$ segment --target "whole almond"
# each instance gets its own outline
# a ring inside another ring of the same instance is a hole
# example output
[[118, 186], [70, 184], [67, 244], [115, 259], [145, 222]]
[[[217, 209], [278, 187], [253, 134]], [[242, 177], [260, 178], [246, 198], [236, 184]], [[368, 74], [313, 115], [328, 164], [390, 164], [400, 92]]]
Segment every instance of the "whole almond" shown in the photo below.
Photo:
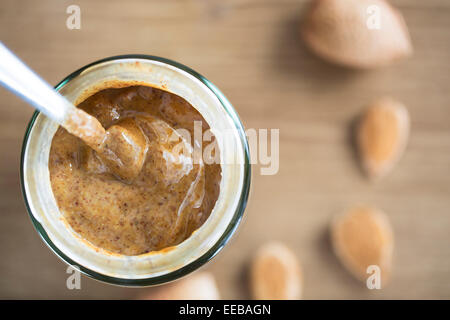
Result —
[[[318, 55], [330, 62], [350, 67], [367, 69], [389, 64], [399, 58], [406, 57], [412, 53], [412, 47], [407, 27], [401, 14], [387, 2], [383, 0], [313, 0], [306, 14], [301, 27], [301, 33], [306, 44]], [[380, 20], [373, 19], [376, 15]], [[371, 20], [376, 22], [371, 24]]]
[[372, 265], [379, 266], [381, 273], [381, 282], [383, 286], [388, 282], [391, 272], [394, 243], [393, 231], [386, 215], [381, 210], [366, 206], [359, 206], [353, 208], [344, 214], [334, 219], [331, 228], [331, 241], [334, 252], [346, 269], [358, 279], [364, 281], [371, 275], [367, 273], [367, 268]]
[[401, 103], [390, 98], [383, 98], [376, 101], [369, 106], [361, 118], [357, 127], [356, 134], [356, 139], [358, 150], [363, 167], [370, 178], [380, 178], [391, 170], [403, 153], [407, 143], [409, 134], [409, 117], [407, 109]]
[[219, 293], [214, 276], [210, 273], [206, 272], [200, 272], [188, 276], [184, 278], [157, 288], [152, 289], [151, 293], [141, 297], [146, 300], [215, 300], [220, 299]]
[[287, 300], [300, 299], [302, 291], [302, 275], [299, 263], [294, 253], [287, 247], [283, 244], [278, 242], [270, 242], [259, 248], [253, 260], [250, 272], [251, 290], [253, 298], [259, 300]]

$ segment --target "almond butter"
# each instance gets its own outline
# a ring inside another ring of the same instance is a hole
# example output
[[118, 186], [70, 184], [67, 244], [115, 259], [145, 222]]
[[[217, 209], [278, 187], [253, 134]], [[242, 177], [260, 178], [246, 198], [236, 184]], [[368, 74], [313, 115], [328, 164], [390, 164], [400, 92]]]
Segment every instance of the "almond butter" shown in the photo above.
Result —
[[306, 44], [318, 55], [330, 62], [350, 67], [367, 69], [389, 64], [399, 58], [406, 57], [412, 53], [412, 47], [407, 27], [401, 14], [387, 2], [383, 0], [314, 0], [307, 11], [301, 27], [301, 33]]
[[331, 241], [334, 252], [346, 269], [358, 279], [364, 281], [370, 276], [367, 272], [367, 268], [372, 265], [379, 267], [381, 279], [381, 283], [383, 286], [388, 282], [391, 272], [392, 259], [394, 244], [393, 232], [389, 221], [386, 215], [380, 210], [366, 206], [357, 206], [334, 219], [331, 228]]
[[215, 300], [220, 299], [219, 293], [214, 276], [210, 273], [206, 272], [199, 272], [169, 284], [153, 289], [152, 293], [142, 297], [146, 300]]
[[250, 273], [251, 287], [252, 295], [254, 299], [263, 300], [271, 299], [272, 300], [287, 300], [300, 299], [302, 291], [302, 276], [299, 263], [294, 253], [287, 247], [283, 244], [278, 242], [270, 242], [259, 248], [253, 260]]
[[356, 139], [358, 150], [363, 167], [370, 178], [380, 178], [391, 170], [403, 153], [406, 146], [409, 134], [409, 117], [407, 109], [401, 103], [390, 98], [382, 98], [371, 104], [367, 109], [358, 124], [356, 134]]

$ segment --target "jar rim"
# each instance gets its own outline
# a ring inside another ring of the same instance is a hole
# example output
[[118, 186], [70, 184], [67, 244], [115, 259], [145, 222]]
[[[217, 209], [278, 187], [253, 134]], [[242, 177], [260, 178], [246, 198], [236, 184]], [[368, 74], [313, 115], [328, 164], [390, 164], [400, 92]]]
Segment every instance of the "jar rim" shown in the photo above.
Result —
[[55, 86], [56, 91], [57, 90], [89, 68], [104, 63], [118, 60], [133, 59], [141, 59], [161, 62], [172, 66], [188, 73], [199, 80], [215, 95], [226, 112], [231, 118], [239, 134], [239, 137], [242, 144], [244, 156], [244, 177], [243, 186], [236, 210], [227, 228], [217, 242], [205, 253], [195, 260], [176, 270], [150, 278], [130, 279], [115, 277], [97, 272], [78, 264], [66, 255], [54, 244], [41, 224], [34, 216], [29, 204], [25, 188], [24, 166], [26, 149], [31, 131], [39, 114], [39, 111], [34, 112], [27, 126], [23, 140], [21, 154], [20, 173], [21, 189], [27, 211], [34, 227], [46, 245], [62, 260], [69, 265], [78, 267], [82, 273], [94, 279], [111, 284], [134, 287], [156, 285], [173, 281], [186, 275], [197, 269], [209, 261], [218, 254], [229, 240], [236, 230], [243, 216], [244, 211], [247, 204], [249, 194], [251, 177], [251, 170], [249, 148], [242, 123], [232, 105], [218, 88], [203, 76], [192, 69], [184, 65], [172, 60], [156, 56], [139, 54], [129, 54], [109, 57], [91, 63], [71, 73]]

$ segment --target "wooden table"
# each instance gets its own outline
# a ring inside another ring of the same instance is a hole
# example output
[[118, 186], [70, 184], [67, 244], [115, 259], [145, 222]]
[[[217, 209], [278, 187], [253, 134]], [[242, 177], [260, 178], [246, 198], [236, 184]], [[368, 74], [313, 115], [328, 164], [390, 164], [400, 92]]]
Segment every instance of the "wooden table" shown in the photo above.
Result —
[[[130, 53], [153, 54], [177, 60], [202, 73], [220, 88], [234, 105], [247, 128], [280, 128], [280, 170], [276, 176], [261, 176], [255, 165], [250, 203], [238, 233], [221, 254], [204, 268], [215, 274], [223, 298], [247, 298], [246, 269], [249, 257], [262, 242], [275, 239], [286, 242], [297, 254], [304, 271], [304, 298], [450, 298], [450, 2], [443, 0], [398, 0], [394, 2], [402, 11], [410, 28], [415, 50], [414, 56], [391, 67], [371, 72], [353, 72], [326, 64], [307, 51], [298, 36], [299, 19], [307, 1], [293, 0], [256, 0], [126, 1], [77, 1], [81, 8], [81, 30], [68, 30], [66, 9], [73, 1], [26, 1], [2, 0], [0, 4], [0, 39], [53, 85], [78, 67], [107, 56]], [[34, 230], [24, 207], [19, 184], [19, 162], [22, 139], [32, 110], [10, 92], [0, 88], [1, 100], [0, 155], [0, 254], [0, 298], [134, 298], [148, 289], [129, 289], [111, 286], [83, 277], [81, 290], [66, 289], [66, 267], [45, 245]], [[388, 212], [394, 228], [396, 242], [393, 280], [388, 288], [371, 291], [348, 275], [330, 252], [327, 230], [331, 216], [356, 203], [371, 203]], [[391, 95], [405, 103], [412, 116], [412, 133], [405, 155], [392, 173], [377, 184], [370, 184], [361, 173], [349, 141], [350, 124], [368, 102], [382, 95]]]

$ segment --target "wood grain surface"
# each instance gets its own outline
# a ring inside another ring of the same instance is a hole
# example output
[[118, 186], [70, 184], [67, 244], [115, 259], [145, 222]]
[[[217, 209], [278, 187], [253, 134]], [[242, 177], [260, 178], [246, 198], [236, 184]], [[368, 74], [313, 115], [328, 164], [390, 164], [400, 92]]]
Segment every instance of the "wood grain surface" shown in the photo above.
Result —
[[[55, 84], [74, 70], [97, 59], [119, 54], [134, 53], [152, 54], [176, 60], [193, 68], [215, 83], [232, 102], [247, 128], [280, 128], [280, 170], [276, 176], [260, 176], [257, 165], [254, 170], [250, 203], [238, 233], [220, 254], [204, 268], [215, 275], [223, 298], [249, 298], [246, 281], [249, 258], [261, 243], [272, 239], [284, 241], [297, 255], [304, 270], [304, 299], [450, 298], [450, 2], [445, 0], [398, 0], [392, 2], [402, 11], [410, 29], [415, 52], [413, 56], [390, 67], [368, 72], [350, 71], [327, 64], [310, 53], [298, 38], [298, 26], [307, 1], [295, 0], [76, 1], [81, 8], [81, 30], [68, 30], [66, 9], [73, 1], [31, 1], [1, 0], [0, 5], [0, 39], [49, 82]], [[33, 228], [23, 203], [19, 179], [20, 152], [23, 136], [33, 110], [3, 87], [0, 91], [0, 254], [0, 298], [135, 298], [152, 289], [132, 289], [111, 286], [83, 277], [81, 290], [67, 290], [66, 285], [66, 266], [47, 248]], [[369, 203], [384, 209], [391, 219], [395, 233], [394, 275], [389, 286], [381, 290], [370, 290], [349, 276], [330, 251], [327, 233], [331, 217], [356, 203]], [[369, 102], [382, 95], [390, 95], [405, 103], [412, 116], [412, 131], [405, 155], [392, 173], [378, 183], [369, 183], [358, 167], [350, 141], [350, 130], [353, 120]]]

